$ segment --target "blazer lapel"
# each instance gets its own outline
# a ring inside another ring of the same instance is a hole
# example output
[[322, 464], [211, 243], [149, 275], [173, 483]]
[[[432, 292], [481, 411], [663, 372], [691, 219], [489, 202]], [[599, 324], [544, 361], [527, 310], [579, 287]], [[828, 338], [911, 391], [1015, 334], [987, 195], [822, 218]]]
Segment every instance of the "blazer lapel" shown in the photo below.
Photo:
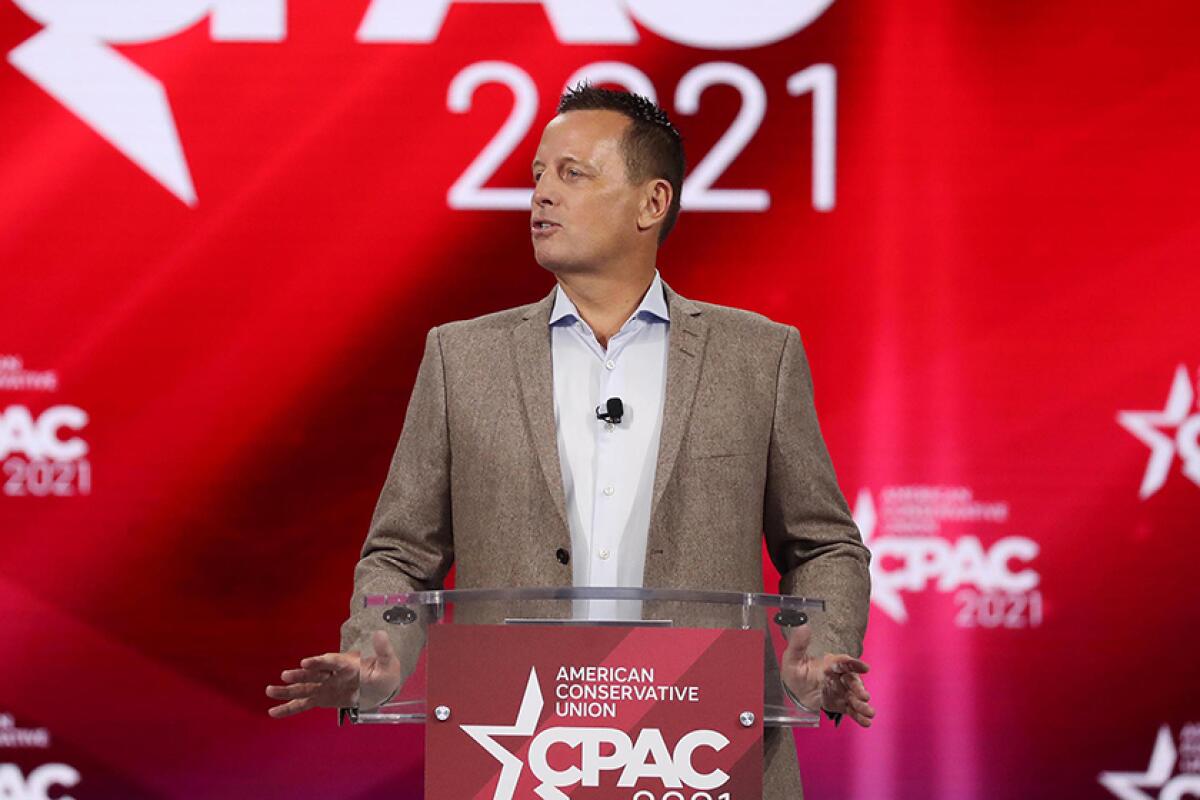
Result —
[[[698, 305], [674, 292], [667, 284], [663, 282], [670, 315], [670, 325], [668, 337], [668, 359], [663, 413], [650, 516], [652, 521], [666, 485], [673, 471], [681, 442], [688, 425], [699, 379], [708, 329]], [[656, 526], [651, 524], [652, 537]]]
[[535, 452], [555, 506], [564, 526], [569, 529], [557, 442], [557, 434], [555, 421], [549, 319], [555, 297], [553, 289], [546, 298], [528, 308], [512, 331], [513, 353], [522, 394], [525, 413]]

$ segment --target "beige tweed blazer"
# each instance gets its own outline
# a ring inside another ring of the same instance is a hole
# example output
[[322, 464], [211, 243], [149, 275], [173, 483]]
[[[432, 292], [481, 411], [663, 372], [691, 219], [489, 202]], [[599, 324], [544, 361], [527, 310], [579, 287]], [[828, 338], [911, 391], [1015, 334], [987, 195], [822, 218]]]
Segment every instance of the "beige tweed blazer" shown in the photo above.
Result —
[[[869, 606], [869, 557], [840, 488], [818, 425], [808, 364], [798, 330], [750, 312], [686, 299], [664, 285], [670, 318], [665, 396], [644, 572], [645, 587], [763, 591], [762, 541], [781, 576], [778, 592], [825, 599], [828, 611], [813, 631], [813, 650], [860, 655]], [[556, 439], [549, 320], [554, 291], [539, 302], [433, 328], [428, 337], [401, 433], [355, 572], [351, 615], [342, 628], [342, 651], [361, 649], [372, 629], [381, 627], [379, 610], [362, 608], [364, 595], [440, 588], [453, 561], [457, 588], [571, 586], [570, 540]], [[763, 797], [772, 800], [802, 796], [793, 738], [768, 728]]]

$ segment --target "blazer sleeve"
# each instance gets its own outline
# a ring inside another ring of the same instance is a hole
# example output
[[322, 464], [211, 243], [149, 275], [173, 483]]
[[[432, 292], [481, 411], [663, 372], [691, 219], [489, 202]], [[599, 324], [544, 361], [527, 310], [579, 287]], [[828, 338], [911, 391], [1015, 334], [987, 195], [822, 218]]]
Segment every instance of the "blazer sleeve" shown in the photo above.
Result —
[[[440, 588], [453, 560], [450, 494], [450, 451], [444, 366], [439, 330], [435, 326], [427, 335], [424, 351], [400, 435], [355, 571], [350, 616], [341, 627], [341, 651], [369, 651], [369, 633], [382, 626], [381, 611], [362, 606], [365, 595], [415, 591]], [[399, 631], [390, 630], [396, 640]]]
[[769, 556], [781, 575], [779, 593], [824, 599], [827, 613], [815, 622], [810, 652], [815, 655], [830, 652], [861, 656], [870, 600], [869, 554], [838, 483], [817, 419], [809, 366], [798, 330], [789, 326], [782, 351], [777, 380], [775, 408], [768, 459], [764, 506], [764, 530]]

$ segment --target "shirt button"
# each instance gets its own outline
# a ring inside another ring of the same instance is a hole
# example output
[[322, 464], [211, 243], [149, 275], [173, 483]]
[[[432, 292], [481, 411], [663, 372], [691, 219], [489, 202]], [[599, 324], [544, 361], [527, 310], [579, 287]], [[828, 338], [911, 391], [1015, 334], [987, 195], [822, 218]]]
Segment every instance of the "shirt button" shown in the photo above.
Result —
[[608, 370], [614, 370], [616, 365], [615, 361], [611, 360], [606, 361], [605, 366]]
[[608, 432], [612, 432], [615, 428], [614, 424], [610, 422], [605, 424], [605, 430]]
[[607, 486], [603, 488], [603, 493], [607, 496], [612, 496], [616, 489], [612, 486]]
[[600, 559], [606, 559], [609, 557], [610, 553], [608, 549], [601, 549], [597, 552]]

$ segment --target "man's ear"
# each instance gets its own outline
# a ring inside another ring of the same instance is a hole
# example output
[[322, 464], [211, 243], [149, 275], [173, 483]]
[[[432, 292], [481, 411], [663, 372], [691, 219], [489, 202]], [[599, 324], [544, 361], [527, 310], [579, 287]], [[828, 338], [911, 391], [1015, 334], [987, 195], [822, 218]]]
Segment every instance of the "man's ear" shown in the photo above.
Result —
[[672, 203], [673, 195], [673, 190], [669, 181], [660, 178], [647, 182], [644, 186], [637, 222], [639, 230], [645, 230], [657, 224], [663, 223]]

